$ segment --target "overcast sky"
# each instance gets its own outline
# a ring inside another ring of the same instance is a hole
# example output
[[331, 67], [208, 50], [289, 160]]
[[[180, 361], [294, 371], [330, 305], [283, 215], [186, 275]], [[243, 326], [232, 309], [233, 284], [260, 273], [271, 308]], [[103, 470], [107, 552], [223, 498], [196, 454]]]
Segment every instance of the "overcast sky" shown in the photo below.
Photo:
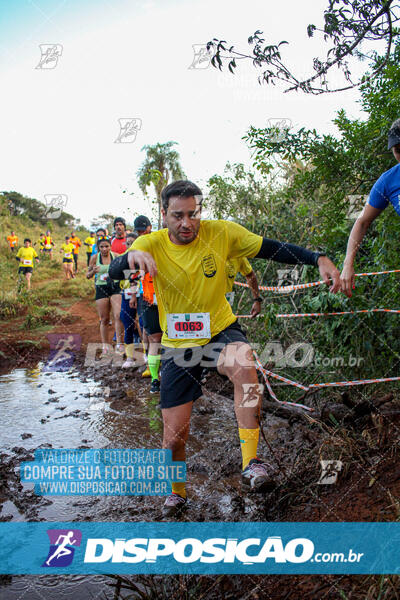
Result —
[[[0, 114], [1, 148], [0, 190], [14, 190], [43, 201], [45, 194], [65, 194], [68, 199], [65, 209], [88, 225], [91, 219], [105, 212], [132, 218], [143, 211], [150, 215], [150, 203], [142, 198], [136, 182], [136, 173], [146, 154], [141, 150], [144, 145], [175, 140], [183, 168], [188, 178], [203, 186], [211, 175], [222, 172], [227, 161], [251, 164], [250, 152], [241, 138], [250, 126], [266, 127], [268, 119], [289, 119], [293, 127], [315, 128], [322, 133], [336, 131], [330, 122], [338, 109], [344, 107], [351, 117], [361, 116], [356, 91], [314, 97], [294, 92], [284, 94], [281, 87], [259, 87], [256, 70], [249, 64], [242, 64], [234, 77], [211, 67], [190, 69], [194, 56], [193, 45], [205, 43], [214, 37], [225, 39], [242, 49], [247, 49], [246, 38], [257, 29], [262, 30], [269, 42], [290, 41], [284, 52], [299, 73], [307, 73], [306, 66], [322, 46], [322, 42], [307, 39], [306, 26], [310, 23], [320, 24], [328, 0], [283, 0], [279, 3], [265, 0], [185, 0], [1, 0], [0, 45], [2, 94], [2, 110]], [[39, 68], [42, 44], [58, 44], [61, 54], [54, 68]], [[132, 143], [116, 143], [120, 134], [119, 119], [136, 119], [140, 127]], [[122, 194], [125, 188], [134, 195]]]

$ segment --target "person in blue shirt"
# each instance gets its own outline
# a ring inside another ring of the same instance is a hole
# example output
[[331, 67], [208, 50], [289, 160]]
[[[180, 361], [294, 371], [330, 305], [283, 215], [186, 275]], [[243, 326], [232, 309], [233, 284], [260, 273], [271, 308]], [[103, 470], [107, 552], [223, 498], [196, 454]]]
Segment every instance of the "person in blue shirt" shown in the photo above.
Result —
[[[346, 255], [341, 276], [341, 289], [348, 297], [352, 297], [352, 291], [355, 286], [355, 274], [354, 263], [357, 252], [367, 231], [371, 224], [390, 203], [400, 217], [400, 165], [398, 164], [387, 171], [383, 173], [375, 183], [371, 190], [368, 201], [361, 214], [357, 219], [353, 227], [348, 240]], [[397, 119], [391, 126], [388, 136], [388, 150], [392, 150], [394, 157], [398, 163], [400, 162], [400, 119]]]
[[96, 230], [96, 244], [93, 245], [92, 250], [91, 256], [92, 256], [98, 253], [97, 244], [98, 241], [101, 237], [106, 236], [106, 229], [104, 228], [100, 228]]

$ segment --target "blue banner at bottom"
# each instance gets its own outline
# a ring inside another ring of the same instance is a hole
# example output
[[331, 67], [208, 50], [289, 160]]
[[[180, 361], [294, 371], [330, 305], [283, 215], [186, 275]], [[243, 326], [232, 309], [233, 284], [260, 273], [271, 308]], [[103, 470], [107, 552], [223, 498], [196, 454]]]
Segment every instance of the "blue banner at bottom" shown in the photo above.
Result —
[[123, 523], [103, 522], [20, 522], [16, 523], [0, 523], [0, 574], [107, 574], [308, 574], [400, 574], [400, 523], [365, 523], [357, 522], [341, 523], [197, 522], [172, 523], [146, 522]]

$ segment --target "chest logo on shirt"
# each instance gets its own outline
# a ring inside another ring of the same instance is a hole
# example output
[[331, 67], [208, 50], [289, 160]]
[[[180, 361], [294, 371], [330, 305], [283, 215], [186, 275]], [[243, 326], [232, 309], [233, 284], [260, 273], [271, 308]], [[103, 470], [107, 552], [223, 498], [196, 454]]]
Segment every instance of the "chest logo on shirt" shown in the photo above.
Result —
[[209, 255], [203, 257], [201, 261], [204, 275], [209, 278], [213, 277], [216, 273], [217, 272], [217, 268], [214, 256], [213, 254], [209, 254]]
[[228, 278], [231, 279], [233, 279], [235, 276], [236, 272], [232, 264], [228, 263], [227, 264], [226, 269]]

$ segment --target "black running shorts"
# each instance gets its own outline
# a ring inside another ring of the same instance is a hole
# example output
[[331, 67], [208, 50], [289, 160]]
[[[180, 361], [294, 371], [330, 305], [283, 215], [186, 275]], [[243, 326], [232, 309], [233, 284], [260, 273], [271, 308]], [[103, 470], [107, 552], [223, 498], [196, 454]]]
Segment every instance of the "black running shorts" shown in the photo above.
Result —
[[141, 307], [143, 323], [144, 328], [147, 334], [150, 335], [159, 333], [163, 333], [162, 332], [159, 321], [158, 305], [150, 304], [143, 299], [141, 301]]
[[121, 289], [118, 282], [109, 281], [104, 285], [95, 285], [95, 290], [96, 294], [95, 296], [95, 300], [106, 298], [110, 298], [111, 296], [121, 294]]
[[220, 353], [227, 344], [234, 342], [243, 342], [249, 344], [246, 336], [237, 321], [215, 336], [205, 345], [192, 348], [177, 348], [163, 347], [161, 367], [161, 381], [160, 400], [161, 408], [168, 408], [181, 405], [199, 398], [202, 394], [200, 381], [203, 368], [216, 369]]

